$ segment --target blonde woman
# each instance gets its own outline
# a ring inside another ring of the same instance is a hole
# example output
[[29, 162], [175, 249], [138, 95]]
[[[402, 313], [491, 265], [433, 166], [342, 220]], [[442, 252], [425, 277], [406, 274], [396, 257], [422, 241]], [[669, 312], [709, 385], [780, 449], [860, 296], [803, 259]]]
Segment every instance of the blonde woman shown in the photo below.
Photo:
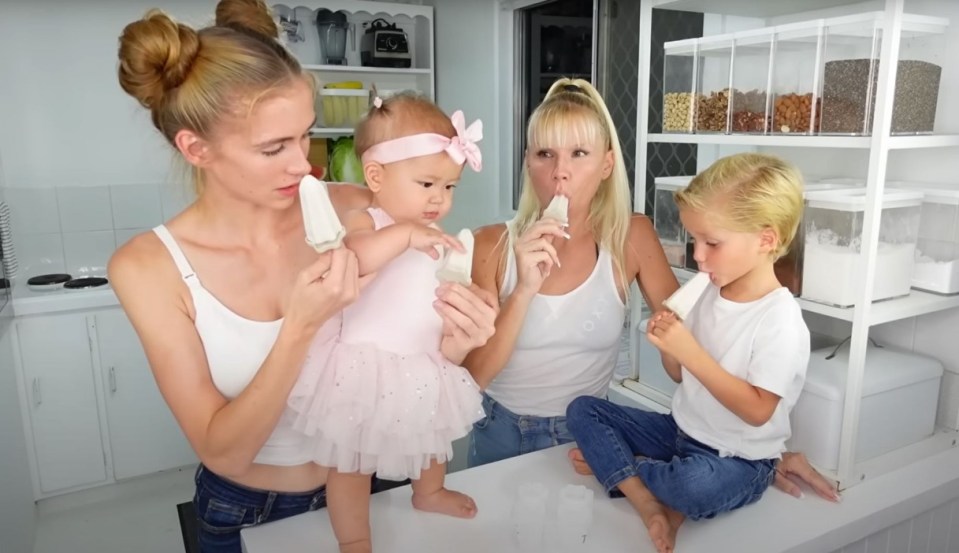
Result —
[[[476, 234], [473, 281], [501, 299], [495, 334], [485, 345], [471, 352], [464, 364], [483, 389], [486, 418], [474, 424], [469, 447], [469, 464], [475, 466], [573, 441], [566, 425], [566, 408], [578, 396], [604, 397], [612, 377], [630, 284], [635, 281], [654, 312], [678, 286], [649, 218], [632, 213], [628, 184], [617, 134], [602, 97], [586, 80], [557, 80], [529, 120], [523, 175], [523, 188], [518, 211], [512, 222], [480, 228]], [[776, 486], [795, 496], [802, 495], [799, 486], [787, 476], [809, 483], [822, 497], [837, 499], [832, 485], [813, 470], [802, 455], [786, 453], [777, 468]], [[556, 194], [569, 197], [568, 224], [541, 218], [542, 211]], [[590, 470], [578, 449], [570, 457], [577, 472], [588, 474]]]

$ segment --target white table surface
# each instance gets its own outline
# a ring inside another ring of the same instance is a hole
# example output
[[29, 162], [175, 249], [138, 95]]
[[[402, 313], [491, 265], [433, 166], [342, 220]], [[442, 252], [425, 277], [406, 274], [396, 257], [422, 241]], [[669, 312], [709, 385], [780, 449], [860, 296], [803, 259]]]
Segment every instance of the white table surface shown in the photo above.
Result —
[[[558, 447], [447, 475], [447, 487], [470, 494], [476, 501], [479, 511], [475, 519], [465, 520], [416, 511], [410, 505], [410, 488], [405, 486], [374, 495], [370, 503], [374, 550], [378, 553], [410, 552], [505, 553], [520, 551], [511, 534], [510, 513], [517, 485], [533, 480], [548, 486], [552, 499], [565, 484], [583, 484], [594, 490], [594, 519], [586, 545], [575, 551], [613, 553], [645, 553], [654, 551], [641, 520], [625, 499], [608, 499], [595, 479], [574, 474], [566, 456], [570, 446]], [[681, 553], [706, 552], [768, 553], [809, 551], [816, 552], [832, 551], [910, 516], [918, 497], [928, 498], [935, 505], [959, 496], [959, 449], [954, 449], [846, 490], [842, 504], [833, 504], [808, 493], [800, 501], [771, 488], [759, 502], [709, 521], [686, 522], [679, 530], [676, 550]], [[241, 535], [246, 553], [337, 552], [337, 547], [326, 509], [244, 530]]]

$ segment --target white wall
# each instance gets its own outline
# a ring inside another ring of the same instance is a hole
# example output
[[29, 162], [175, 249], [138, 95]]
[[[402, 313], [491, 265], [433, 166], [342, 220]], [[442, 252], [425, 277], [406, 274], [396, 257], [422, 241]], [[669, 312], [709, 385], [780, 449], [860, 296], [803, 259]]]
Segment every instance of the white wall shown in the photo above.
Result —
[[435, 19], [436, 69], [436, 90], [438, 103], [448, 114], [457, 109], [463, 110], [469, 123], [478, 117], [483, 122], [484, 138], [480, 143], [483, 157], [483, 171], [477, 174], [467, 167], [455, 193], [453, 210], [444, 223], [444, 228], [451, 232], [464, 227], [474, 228], [495, 221], [499, 215], [500, 193], [509, 187], [501, 182], [499, 142], [501, 130], [498, 125], [499, 105], [496, 92], [501, 73], [498, 64], [499, 50], [503, 47], [511, 47], [511, 42], [504, 45], [498, 36], [497, 23], [500, 11], [499, 2], [468, 0], [434, 0]]
[[19, 406], [11, 341], [12, 333], [0, 318], [0, 445], [0, 511], [0, 553], [30, 553], [33, 549], [36, 513], [27, 454], [23, 423]]

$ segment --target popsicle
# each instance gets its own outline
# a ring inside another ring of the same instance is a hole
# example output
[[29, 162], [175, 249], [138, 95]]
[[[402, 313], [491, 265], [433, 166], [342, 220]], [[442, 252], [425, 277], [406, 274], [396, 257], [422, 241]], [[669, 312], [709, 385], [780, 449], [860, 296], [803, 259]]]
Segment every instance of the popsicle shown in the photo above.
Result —
[[319, 253], [332, 249], [340, 247], [346, 232], [345, 228], [339, 220], [330, 200], [326, 184], [311, 175], [305, 175], [301, 181], [299, 187], [299, 195], [306, 234], [306, 242]]
[[544, 218], [548, 217], [554, 219], [564, 224], [568, 223], [568, 210], [569, 200], [567, 196], [555, 195], [541, 216]]
[[457, 251], [452, 248], [447, 248], [442, 259], [440, 267], [436, 273], [437, 278], [442, 281], [459, 283], [468, 287], [471, 283], [471, 272], [474, 242], [473, 233], [468, 229], [463, 229], [457, 234], [457, 238], [464, 246], [466, 252], [461, 252]]
[[710, 282], [710, 278], [709, 273], [703, 272], [699, 272], [682, 286], [668, 298], [664, 302], [664, 306], [674, 313], [680, 320], [685, 320], [689, 313], [696, 304], [702, 294]]

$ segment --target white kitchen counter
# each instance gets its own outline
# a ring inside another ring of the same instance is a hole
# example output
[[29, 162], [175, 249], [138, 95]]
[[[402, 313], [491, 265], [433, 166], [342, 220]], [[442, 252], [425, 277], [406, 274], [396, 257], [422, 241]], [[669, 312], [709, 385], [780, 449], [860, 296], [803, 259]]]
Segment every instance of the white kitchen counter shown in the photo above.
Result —
[[[910, 466], [846, 490], [842, 504], [833, 504], [807, 493], [802, 501], [772, 489], [757, 503], [710, 521], [686, 522], [680, 530], [676, 550], [681, 553], [714, 552], [760, 553], [833, 551], [959, 496], [959, 449], [955, 448]], [[447, 552], [464, 553], [503, 553], [519, 551], [510, 535], [510, 509], [519, 483], [537, 481], [546, 484], [553, 497], [563, 485], [571, 483], [587, 485], [595, 491], [594, 519], [587, 546], [576, 551], [645, 553], [654, 551], [640, 519], [624, 499], [607, 499], [595, 479], [574, 474], [567, 460], [567, 445], [448, 475], [448, 487], [470, 494], [476, 501], [480, 512], [472, 521], [418, 512], [410, 506], [410, 487], [397, 488], [373, 496], [371, 506], [374, 548], [379, 553]], [[245, 553], [336, 551], [336, 546], [326, 509], [242, 531]]]

